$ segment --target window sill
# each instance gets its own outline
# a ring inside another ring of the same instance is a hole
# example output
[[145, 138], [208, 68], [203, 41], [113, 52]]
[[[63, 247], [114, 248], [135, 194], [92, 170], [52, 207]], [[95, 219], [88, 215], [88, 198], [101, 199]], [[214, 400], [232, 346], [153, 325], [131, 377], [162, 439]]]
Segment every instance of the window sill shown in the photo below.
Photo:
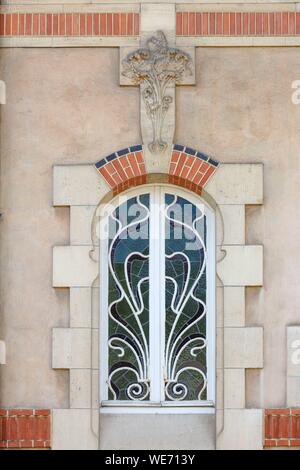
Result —
[[105, 406], [101, 406], [99, 409], [100, 414], [215, 414], [215, 407], [208, 404], [200, 406], [185, 406], [181, 405], [165, 406], [159, 406], [156, 404], [149, 404], [142, 406], [138, 404], [132, 404], [127, 406], [114, 404], [106, 404]]

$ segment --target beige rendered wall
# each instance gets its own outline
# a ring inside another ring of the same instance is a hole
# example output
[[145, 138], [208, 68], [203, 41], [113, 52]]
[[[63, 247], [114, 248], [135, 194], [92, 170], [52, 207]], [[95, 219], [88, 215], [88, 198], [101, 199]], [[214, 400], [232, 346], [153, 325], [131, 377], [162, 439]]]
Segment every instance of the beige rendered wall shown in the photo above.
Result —
[[[114, 150], [140, 142], [139, 125], [139, 94], [136, 88], [118, 86], [118, 49], [57, 49], [1, 49], [1, 77], [7, 84], [7, 104], [1, 108], [2, 177], [1, 268], [1, 335], [7, 345], [7, 365], [1, 368], [1, 407], [30, 406], [56, 408], [68, 407], [68, 379], [66, 371], [51, 370], [51, 328], [69, 326], [68, 290], [52, 288], [52, 246], [68, 243], [69, 217], [68, 208], [52, 208], [52, 164], [90, 163]], [[175, 141], [211, 153], [222, 162], [264, 162], [265, 194], [264, 206], [247, 208], [247, 244], [264, 244], [265, 252], [264, 288], [247, 288], [247, 324], [265, 326], [265, 362], [263, 371], [247, 371], [247, 405], [257, 407], [285, 405], [286, 324], [297, 322], [300, 293], [296, 281], [300, 273], [300, 256], [297, 244], [300, 222], [297, 217], [299, 166], [296, 159], [299, 146], [300, 107], [291, 103], [292, 81], [299, 78], [300, 58], [297, 48], [198, 48], [196, 55], [197, 87], [177, 87], [177, 127]]]
[[2, 201], [1, 238], [1, 339], [6, 340], [7, 354], [7, 366], [1, 368], [0, 407], [32, 407], [59, 408], [68, 407], [68, 372], [51, 370], [51, 331], [53, 327], [69, 326], [68, 289], [52, 289], [52, 246], [69, 244], [69, 208], [52, 208], [52, 166], [56, 163], [84, 163], [96, 161], [99, 157], [126, 145], [140, 143], [138, 120], [139, 94], [136, 88], [119, 88], [118, 83], [118, 49], [1, 49], [1, 78], [7, 84], [7, 104], [1, 107], [1, 197]]
[[300, 59], [298, 48], [197, 48], [197, 88], [177, 88], [177, 125], [176, 140], [215, 155], [220, 162], [243, 163], [260, 162], [264, 163], [264, 205], [247, 207], [246, 226], [246, 244], [264, 244], [264, 288], [247, 288], [246, 299], [246, 320], [248, 325], [264, 325], [264, 369], [260, 371], [248, 370], [246, 387], [247, 405], [260, 408], [286, 406], [286, 325], [299, 323], [300, 290], [298, 280], [300, 276], [300, 259], [299, 244], [300, 220], [298, 216], [300, 189], [299, 185], [300, 169], [299, 151], [300, 137], [300, 106], [292, 103], [292, 82], [300, 77]]

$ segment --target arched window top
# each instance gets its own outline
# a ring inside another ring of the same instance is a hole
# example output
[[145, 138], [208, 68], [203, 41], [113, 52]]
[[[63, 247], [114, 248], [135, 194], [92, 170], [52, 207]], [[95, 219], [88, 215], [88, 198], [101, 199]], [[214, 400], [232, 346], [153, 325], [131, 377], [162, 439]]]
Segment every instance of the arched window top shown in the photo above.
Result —
[[169, 185], [143, 185], [122, 194], [122, 198], [115, 198], [106, 217], [101, 220], [103, 237], [100, 246], [100, 285], [101, 377], [100, 392], [102, 405], [136, 405], [145, 406], [214, 405], [215, 371], [214, 358], [215, 316], [214, 308], [215, 248], [214, 213], [207, 203], [189, 191]]

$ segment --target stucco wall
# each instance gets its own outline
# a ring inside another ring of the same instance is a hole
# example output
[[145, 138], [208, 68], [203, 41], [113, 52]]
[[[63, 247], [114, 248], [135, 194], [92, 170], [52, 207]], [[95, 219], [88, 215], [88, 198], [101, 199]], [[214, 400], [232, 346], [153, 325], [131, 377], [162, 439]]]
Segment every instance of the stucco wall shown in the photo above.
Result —
[[299, 322], [300, 291], [297, 280], [300, 276], [300, 261], [299, 244], [300, 220], [296, 215], [299, 210], [299, 187], [300, 165], [298, 156], [300, 139], [300, 106], [292, 103], [292, 82], [299, 78], [300, 60], [297, 48], [197, 48], [197, 88], [177, 88], [177, 124], [176, 141], [183, 142], [212, 154], [221, 162], [262, 162], [264, 166], [264, 205], [260, 207], [248, 207], [246, 222], [246, 244], [260, 243], [264, 244], [264, 288], [247, 288], [246, 303], [246, 320], [248, 324], [264, 326], [264, 370], [247, 372], [247, 406], [266, 407], [284, 406], [286, 397], [286, 350], [285, 325]]
[[[139, 94], [136, 88], [118, 87], [118, 49], [77, 49], [18, 49], [1, 51], [1, 78], [7, 83], [7, 103], [1, 110], [2, 172], [1, 274], [2, 335], [7, 345], [7, 365], [1, 369], [1, 406], [68, 407], [68, 372], [51, 370], [51, 327], [68, 326], [68, 290], [51, 288], [51, 251], [53, 245], [68, 244], [68, 209], [52, 207], [52, 164], [92, 162], [116, 149], [139, 143]], [[263, 162], [265, 166], [265, 206], [247, 209], [247, 244], [263, 243], [265, 248], [264, 287], [247, 289], [247, 323], [265, 326], [265, 364], [262, 372], [251, 371], [247, 373], [247, 404], [259, 407], [285, 405], [285, 364], [286, 358], [285, 325], [297, 321], [297, 306], [300, 295], [296, 280], [300, 276], [298, 241], [296, 234], [300, 232], [300, 222], [297, 218], [299, 165], [296, 158], [299, 145], [300, 107], [291, 103], [291, 82], [296, 79], [300, 58], [297, 48], [198, 48], [197, 53], [197, 87], [177, 87], [177, 119], [176, 142], [186, 144], [212, 154], [222, 162]]]
[[52, 208], [52, 166], [56, 163], [82, 163], [93, 162], [113, 149], [140, 142], [138, 123], [139, 96], [136, 88], [119, 88], [118, 83], [118, 49], [1, 49], [1, 78], [7, 84], [7, 104], [1, 107], [1, 197], [2, 201], [1, 238], [1, 338], [5, 339], [7, 347], [7, 366], [1, 368], [1, 386], [0, 401], [2, 407], [68, 407], [68, 372], [51, 370], [51, 329], [56, 326], [69, 326], [68, 289], [52, 289], [52, 246], [69, 243], [69, 208]]

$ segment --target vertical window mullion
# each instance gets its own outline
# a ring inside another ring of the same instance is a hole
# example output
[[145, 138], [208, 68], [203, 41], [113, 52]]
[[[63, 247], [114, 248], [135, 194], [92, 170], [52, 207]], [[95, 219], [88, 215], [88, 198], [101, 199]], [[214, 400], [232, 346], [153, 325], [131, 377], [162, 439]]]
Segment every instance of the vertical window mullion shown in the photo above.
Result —
[[160, 333], [160, 301], [162, 289], [161, 280], [160, 237], [161, 224], [160, 221], [160, 188], [156, 185], [151, 192], [150, 201], [150, 248], [149, 275], [150, 279], [149, 298], [149, 312], [150, 330], [149, 339], [150, 361], [149, 367], [150, 383], [150, 400], [153, 402], [160, 402], [161, 392], [161, 363], [160, 340], [158, 345], [158, 340]]
[[160, 356], [160, 369], [159, 373], [160, 387], [160, 402], [162, 403], [165, 399], [165, 342], [165, 214], [164, 210], [165, 198], [165, 193], [164, 188], [160, 187], [160, 241], [159, 245], [160, 279], [160, 291], [159, 295], [160, 299], [160, 317], [159, 321], [160, 325], [159, 332]]

